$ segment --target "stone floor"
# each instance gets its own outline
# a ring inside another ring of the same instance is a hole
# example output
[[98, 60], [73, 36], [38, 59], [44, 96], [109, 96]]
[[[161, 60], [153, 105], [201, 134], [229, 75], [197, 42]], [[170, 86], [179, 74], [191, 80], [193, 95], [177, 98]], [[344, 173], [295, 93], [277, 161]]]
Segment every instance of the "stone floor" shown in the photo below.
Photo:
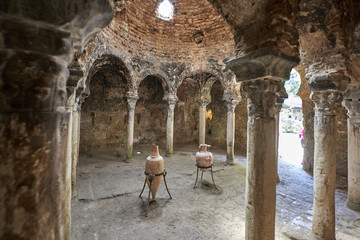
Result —
[[[214, 176], [218, 190], [212, 184], [210, 172], [205, 173], [203, 183], [198, 183], [197, 188], [193, 188], [196, 176], [195, 157], [194, 147], [184, 147], [177, 151], [173, 157], [165, 158], [165, 167], [168, 173], [167, 182], [173, 199], [169, 199], [163, 182], [160, 186], [156, 200], [149, 203], [147, 199], [147, 188], [140, 199], [139, 197], [144, 181], [145, 158], [150, 154], [150, 146], [144, 146], [140, 154], [135, 154], [133, 161], [126, 163], [114, 153], [95, 153], [81, 156], [75, 196], [72, 201], [72, 239], [81, 240], [164, 239], [200, 240], [204, 239], [231, 240], [244, 239], [244, 200], [246, 165], [244, 157], [236, 156], [237, 165], [230, 166], [225, 164], [226, 155], [222, 152], [213, 151], [215, 163]], [[305, 172], [298, 166], [279, 159], [279, 174], [281, 181], [277, 187], [276, 239], [305, 239], [311, 227], [312, 209], [312, 176]], [[346, 180], [339, 178], [338, 183], [338, 188], [336, 192], [336, 228], [338, 240], [349, 240], [360, 239], [360, 214], [345, 208], [346, 194]], [[160, 154], [164, 155], [164, 150], [160, 148]]]

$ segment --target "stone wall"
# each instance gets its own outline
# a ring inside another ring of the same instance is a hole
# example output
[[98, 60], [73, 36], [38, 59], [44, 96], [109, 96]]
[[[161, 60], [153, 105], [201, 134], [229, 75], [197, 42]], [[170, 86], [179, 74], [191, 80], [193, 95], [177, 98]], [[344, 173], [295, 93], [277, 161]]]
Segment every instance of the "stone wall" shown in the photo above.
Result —
[[242, 99], [237, 106], [235, 110], [235, 154], [240, 154], [244, 155], [246, 154], [247, 146], [247, 122], [248, 118], [247, 109], [247, 101], [245, 96], [242, 96]]
[[159, 79], [155, 77], [151, 76], [144, 79], [141, 83], [138, 90], [138, 94], [139, 98], [135, 110], [134, 140], [134, 143], [145, 144], [156, 144], [161, 146], [159, 147], [165, 147], [166, 141], [166, 132], [167, 110], [167, 102], [163, 100], [164, 94], [164, 90]]
[[[207, 107], [206, 130], [206, 138], [205, 136], [206, 143], [211, 145], [215, 149], [226, 149], [226, 138], [227, 116], [227, 108], [224, 101], [222, 100], [224, 89], [220, 82], [216, 81], [213, 85], [211, 89], [211, 103]], [[211, 111], [211, 116], [210, 114]]]
[[196, 102], [196, 97], [198, 90], [194, 81], [188, 80], [184, 80], [180, 86], [177, 91], [178, 101], [175, 108], [174, 139], [174, 143], [175, 149], [178, 144], [191, 143], [198, 144], [199, 128], [199, 106]]
[[90, 85], [90, 89], [91, 93], [82, 105], [81, 128], [81, 137], [80, 152], [99, 150], [118, 149], [126, 144], [127, 109], [127, 104], [125, 96], [126, 92], [126, 82], [123, 77], [113, 70], [102, 70], [93, 75]]

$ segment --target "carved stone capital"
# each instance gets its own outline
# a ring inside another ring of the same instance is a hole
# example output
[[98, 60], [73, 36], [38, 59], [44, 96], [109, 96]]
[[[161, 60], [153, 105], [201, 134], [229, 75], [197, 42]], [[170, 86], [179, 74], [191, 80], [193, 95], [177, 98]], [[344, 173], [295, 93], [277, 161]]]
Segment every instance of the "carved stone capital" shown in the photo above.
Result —
[[276, 110], [276, 112], [278, 115], [281, 111], [282, 107], [282, 103], [278, 102], [276, 102], [275, 104]]
[[131, 110], [135, 109], [137, 100], [138, 100], [138, 96], [126, 96], [128, 105], [128, 109]]
[[172, 109], [174, 109], [176, 104], [178, 100], [178, 98], [176, 94], [177, 93], [170, 93], [166, 95], [163, 99], [167, 101], [168, 102], [168, 106]]
[[273, 118], [275, 115], [275, 107], [276, 93], [280, 88], [281, 81], [276, 80], [272, 79], [265, 79], [263, 80], [258, 80], [243, 82], [242, 87], [243, 91], [247, 94], [248, 102], [247, 109], [248, 107], [248, 116], [251, 118]]
[[168, 109], [172, 111], [174, 110], [177, 102], [177, 100], [173, 99], [169, 100], [168, 101]]
[[360, 89], [349, 89], [349, 90], [345, 92], [344, 97], [344, 101], [343, 99], [342, 105], [347, 109], [348, 113], [347, 114], [349, 118], [351, 124], [360, 124]]
[[315, 104], [315, 115], [317, 116], [321, 115], [326, 116], [336, 115], [336, 111], [339, 106], [340, 108], [340, 104], [342, 99], [342, 93], [339, 91], [333, 90], [329, 90], [331, 91], [316, 91], [311, 93], [311, 99]]
[[200, 107], [205, 108], [206, 108], [207, 105], [210, 104], [210, 101], [202, 100], [198, 100], [197, 103], [198, 103]]
[[233, 100], [229, 100], [225, 101], [225, 103], [227, 107], [227, 111], [230, 112], [234, 112], [234, 111], [236, 107], [240, 101], [239, 100], [231, 99]]

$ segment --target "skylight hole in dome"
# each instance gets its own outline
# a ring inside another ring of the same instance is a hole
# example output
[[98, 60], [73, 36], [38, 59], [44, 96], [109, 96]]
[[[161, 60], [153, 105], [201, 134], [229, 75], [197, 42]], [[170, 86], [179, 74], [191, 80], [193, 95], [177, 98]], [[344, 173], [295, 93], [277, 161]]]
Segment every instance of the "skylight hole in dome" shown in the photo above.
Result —
[[160, 4], [158, 8], [158, 17], [164, 20], [171, 20], [173, 17], [174, 9], [174, 5], [168, 0], [163, 0]]

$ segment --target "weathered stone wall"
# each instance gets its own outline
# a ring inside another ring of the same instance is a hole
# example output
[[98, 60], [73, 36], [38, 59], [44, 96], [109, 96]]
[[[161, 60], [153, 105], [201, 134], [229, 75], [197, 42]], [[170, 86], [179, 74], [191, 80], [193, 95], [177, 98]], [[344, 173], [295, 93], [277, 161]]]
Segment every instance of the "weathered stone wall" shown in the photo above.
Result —
[[126, 142], [127, 109], [127, 104], [125, 96], [126, 92], [126, 82], [123, 77], [115, 71], [109, 69], [105, 69], [97, 72], [92, 78], [90, 84], [90, 89], [91, 93], [82, 106], [81, 129], [80, 152], [112, 149], [118, 149], [124, 146]]
[[185, 143], [191, 143], [198, 144], [199, 128], [199, 106], [196, 102], [196, 97], [198, 90], [194, 81], [188, 80], [184, 80], [180, 86], [177, 91], [178, 101], [175, 108], [174, 139], [174, 143], [175, 149], [178, 144]]
[[247, 122], [248, 118], [247, 107], [247, 101], [245, 96], [242, 96], [242, 99], [237, 106], [235, 110], [235, 154], [240, 154], [244, 155], [246, 154], [247, 146]]
[[139, 99], [138, 99], [135, 111], [134, 139], [134, 143], [145, 144], [149, 144], [153, 143], [159, 145], [163, 147], [166, 142], [166, 132], [167, 110], [167, 104], [165, 100], [163, 100], [164, 94], [164, 90], [161, 84], [161, 80], [157, 77], [149, 76], [142, 81], [139, 87], [138, 92]]
[[226, 149], [226, 138], [227, 116], [227, 108], [224, 101], [222, 100], [224, 91], [223, 87], [219, 81], [216, 81], [213, 85], [211, 89], [211, 103], [207, 107], [207, 111], [211, 111], [211, 120], [207, 115], [206, 124], [206, 135], [205, 139], [207, 144], [210, 144], [213, 148], [218, 149]]
[[348, 169], [347, 166], [348, 154], [347, 150], [348, 145], [347, 130], [347, 115], [346, 117], [347, 112], [345, 108], [341, 107], [342, 108], [339, 108], [336, 114], [336, 129], [337, 127], [336, 141], [337, 145], [336, 146], [336, 170], [337, 174], [344, 176], [347, 176]]

